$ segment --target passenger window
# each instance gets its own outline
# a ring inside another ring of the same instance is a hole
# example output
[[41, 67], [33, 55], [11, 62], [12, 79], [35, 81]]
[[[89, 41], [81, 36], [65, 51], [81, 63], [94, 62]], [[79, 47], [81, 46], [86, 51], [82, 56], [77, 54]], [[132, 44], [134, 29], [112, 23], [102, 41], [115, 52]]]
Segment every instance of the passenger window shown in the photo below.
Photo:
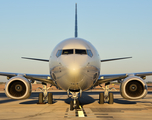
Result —
[[86, 50], [80, 49], [75, 49], [75, 54], [87, 54]]
[[92, 50], [87, 50], [87, 52], [88, 56], [92, 57], [93, 55], [91, 51]]
[[58, 57], [62, 54], [62, 50], [58, 50], [57, 54], [55, 55]]
[[62, 50], [62, 55], [71, 54], [73, 54], [73, 49], [65, 49], [67, 50]]

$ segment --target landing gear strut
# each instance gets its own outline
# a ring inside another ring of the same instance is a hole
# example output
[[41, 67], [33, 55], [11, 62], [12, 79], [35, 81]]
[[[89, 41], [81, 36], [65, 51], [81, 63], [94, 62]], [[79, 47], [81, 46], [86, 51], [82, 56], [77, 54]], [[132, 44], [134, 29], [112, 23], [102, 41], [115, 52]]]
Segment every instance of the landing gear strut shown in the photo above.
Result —
[[47, 104], [53, 104], [53, 97], [52, 93], [48, 93], [47, 91], [50, 87], [47, 88], [47, 84], [46, 83], [42, 83], [43, 87], [44, 88], [40, 88], [40, 87], [36, 89], [39, 89], [43, 92], [39, 93], [38, 104], [43, 104], [47, 102], [49, 103]]
[[74, 108], [79, 109], [79, 100], [77, 98], [76, 103], [76, 105], [74, 105], [74, 101], [71, 100], [70, 103], [70, 110], [74, 110]]
[[108, 102], [109, 104], [113, 104], [113, 98], [114, 100], [113, 93], [109, 92], [110, 91], [115, 88], [109, 88], [109, 84], [111, 83], [106, 83], [105, 86], [105, 88], [104, 88], [101, 86], [104, 90], [104, 93], [100, 93], [99, 96], [99, 104], [104, 104], [104, 102]]

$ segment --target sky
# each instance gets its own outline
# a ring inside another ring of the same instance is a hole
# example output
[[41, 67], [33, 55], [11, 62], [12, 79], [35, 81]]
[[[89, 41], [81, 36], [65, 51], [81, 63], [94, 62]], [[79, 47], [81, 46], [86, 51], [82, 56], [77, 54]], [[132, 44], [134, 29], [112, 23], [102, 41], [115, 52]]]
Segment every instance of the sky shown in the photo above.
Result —
[[[134, 72], [145, 72], [152, 71], [152, 4], [152, 0], [82, 0], [22, 0], [1, 0], [0, 3], [0, 72], [15, 72], [20, 73], [43, 74], [49, 74], [49, 64], [46, 62], [33, 61], [21, 59], [22, 56], [29, 57], [33, 57], [37, 58], [48, 59], [54, 47], [60, 42], [65, 39], [69, 38], [74, 37], [75, 7], [75, 3], [77, 3], [78, 15], [78, 37], [85, 39], [92, 43], [98, 51], [101, 59], [105, 59], [131, 56], [131, 59], [108, 62], [101, 63], [101, 74], [133, 73]], [[6, 77], [0, 77], [0, 81], [6, 81]], [[147, 77], [147, 81], [152, 81], [152, 77]]]

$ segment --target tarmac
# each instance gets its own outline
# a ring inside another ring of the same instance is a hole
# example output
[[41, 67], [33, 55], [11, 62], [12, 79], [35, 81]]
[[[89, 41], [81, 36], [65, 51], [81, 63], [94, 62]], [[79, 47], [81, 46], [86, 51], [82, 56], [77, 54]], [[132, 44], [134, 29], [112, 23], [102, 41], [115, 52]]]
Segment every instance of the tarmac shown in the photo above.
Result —
[[144, 120], [142, 119], [151, 120], [152, 118], [152, 93], [150, 90], [147, 95], [144, 99], [134, 100], [135, 101], [130, 100], [126, 100], [122, 98], [119, 92], [113, 92], [114, 94], [114, 104], [109, 104], [107, 103], [103, 104], [99, 104], [99, 94], [101, 91], [94, 90], [85, 92], [84, 91], [81, 98], [79, 98], [80, 105], [80, 109], [76, 109], [72, 111], [70, 111], [70, 104], [71, 98], [68, 98], [67, 93], [63, 91], [57, 90], [50, 90], [53, 94], [53, 104], [37, 104], [38, 102], [38, 96], [39, 92], [34, 92], [32, 93], [30, 98], [25, 100], [14, 100], [7, 98], [4, 92], [0, 92], [0, 120], [51, 120], [49, 119], [58, 120], [65, 120], [70, 119], [75, 120], [79, 119], [96, 120], [136, 120]]

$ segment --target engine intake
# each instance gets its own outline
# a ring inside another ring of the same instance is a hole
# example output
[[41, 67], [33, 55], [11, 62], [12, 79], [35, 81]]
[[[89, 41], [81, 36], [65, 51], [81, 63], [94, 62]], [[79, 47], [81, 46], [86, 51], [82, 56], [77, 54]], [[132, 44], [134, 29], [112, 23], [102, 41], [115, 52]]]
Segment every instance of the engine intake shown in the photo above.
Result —
[[120, 86], [120, 90], [122, 97], [128, 99], [133, 99], [131, 100], [136, 99], [140, 99], [146, 96], [147, 92], [147, 86], [143, 79], [139, 77], [135, 76], [131, 76], [129, 77], [128, 77], [125, 79], [124, 80], [121, 84]]
[[25, 99], [29, 97], [30, 97], [31, 93], [31, 84], [25, 77], [19, 76], [17, 76], [12, 78], [6, 83], [5, 88], [5, 94], [9, 97], [13, 99]]

